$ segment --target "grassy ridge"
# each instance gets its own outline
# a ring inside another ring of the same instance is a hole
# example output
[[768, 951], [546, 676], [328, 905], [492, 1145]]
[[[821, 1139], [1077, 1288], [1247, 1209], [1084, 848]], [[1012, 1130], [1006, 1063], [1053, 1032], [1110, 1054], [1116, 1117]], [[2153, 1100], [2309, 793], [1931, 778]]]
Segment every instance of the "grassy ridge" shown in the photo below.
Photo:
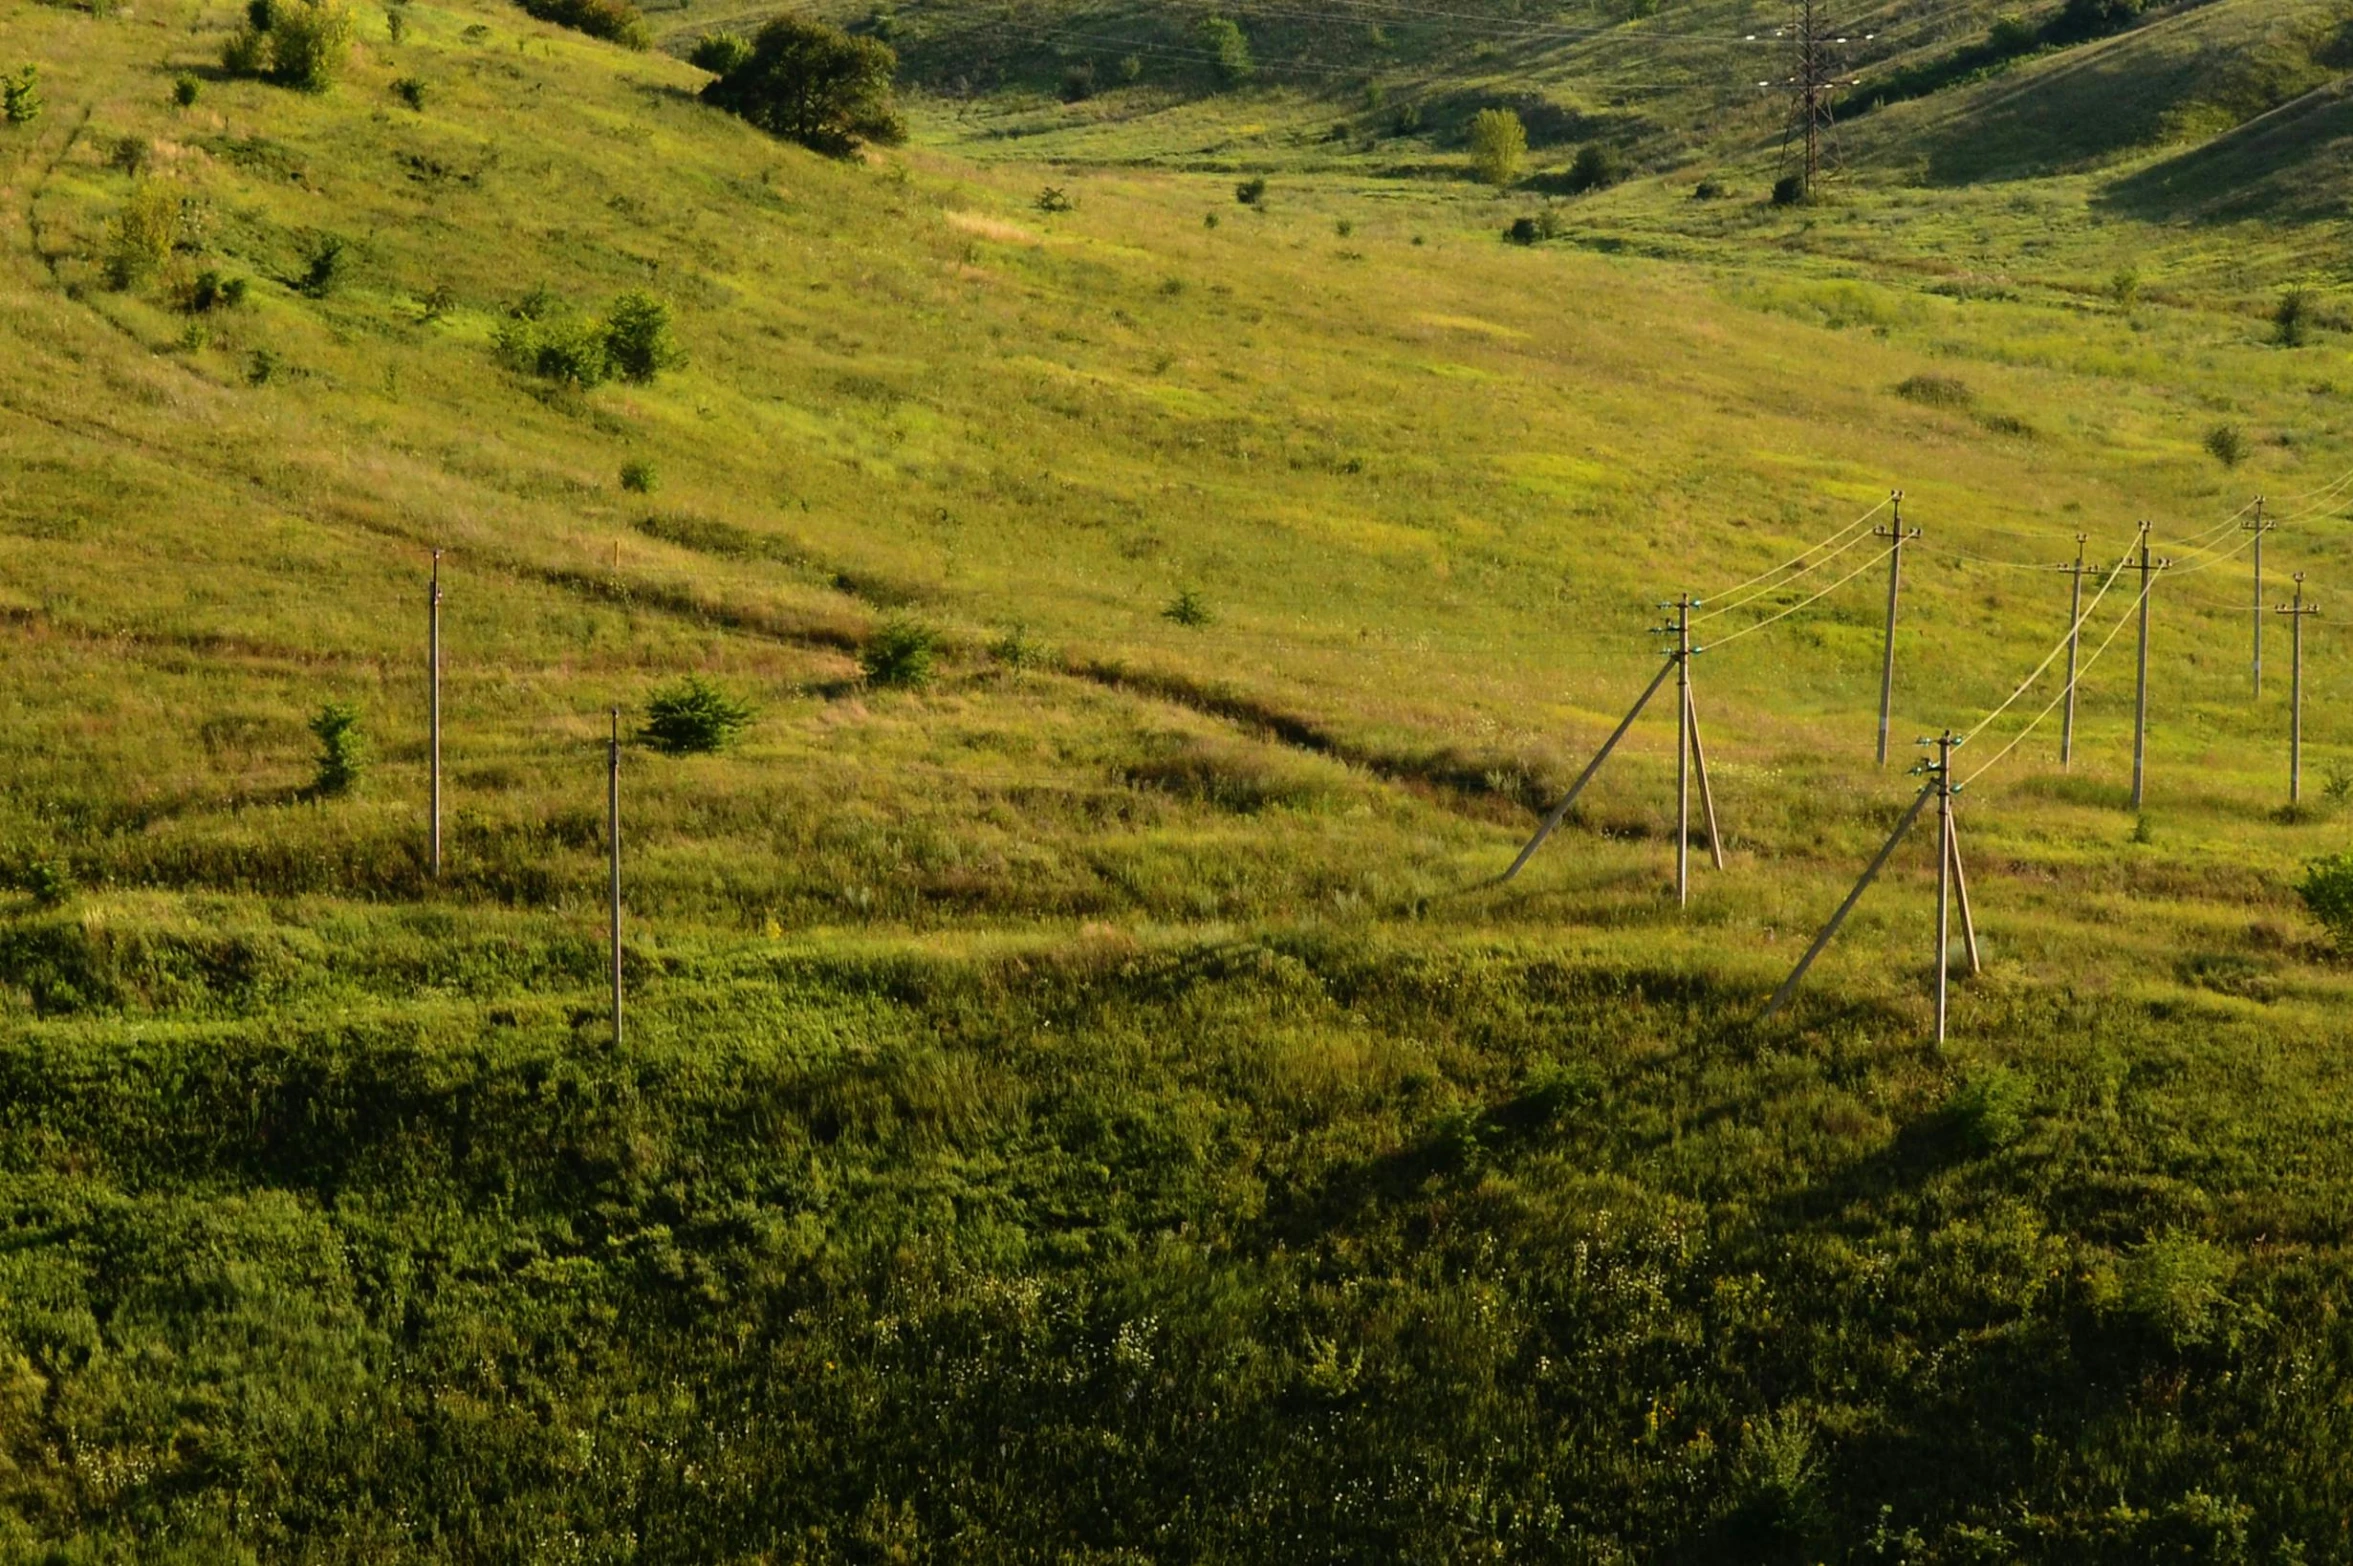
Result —
[[[1869, 186], [1799, 213], [1647, 179], [1564, 208], [1559, 242], [1501, 245], [1531, 193], [1499, 198], [1287, 137], [1322, 101], [1268, 89], [1123, 123], [1105, 104], [925, 106], [905, 157], [836, 165], [772, 143], [693, 102], [698, 73], [481, 7], [408, 5], [324, 99], [220, 80], [174, 111], [170, 75], [213, 59], [231, 7], [10, 13], [0, 58], [40, 61], [49, 114], [3, 140], [0, 573], [16, 744], [0, 824], [14, 896], [0, 931], [0, 1185], [14, 1228], [0, 1300], [0, 1476], [10, 1545], [291, 1557], [1222, 1557], [1861, 1558], [2343, 1556], [2337, 1043], [2348, 981], [2288, 890], [2342, 819], [2282, 815], [2280, 637], [2264, 702], [2246, 696], [2243, 560], [2179, 543], [2270, 492], [2273, 571], [2342, 567], [2341, 507], [2288, 501], [2352, 468], [2341, 335], [2293, 352], [2266, 341], [2277, 286], [2328, 267], [2335, 227], [2149, 226], [2091, 176], [1930, 194]], [[1699, 663], [1732, 871], [1662, 897], [1673, 750], [1657, 713], [1521, 883], [1485, 885], [1652, 668], [1654, 602], [1758, 571], [1901, 488], [1927, 536], [1908, 566], [1898, 741], [1995, 704], [2057, 634], [2074, 532], [2111, 555], [2145, 514], [2195, 572], [2161, 588], [2152, 802], [2144, 831], [2124, 812], [2129, 640], [2096, 668], [2072, 774], [2038, 737], [1964, 805], [1992, 971], [1961, 991], [1954, 1051], [1921, 1049], [1926, 868], [1912, 852], [1865, 904], [1786, 1031], [1748, 1020], [1913, 786], [1870, 769], [1878, 576]], [[717, 758], [628, 757], [631, 1045], [599, 1037], [604, 712], [692, 668], [760, 705], [747, 743]], [[648, 387], [557, 388], [499, 365], [499, 324], [538, 285], [591, 314], [636, 287], [669, 300], [689, 362]], [[422, 569], [449, 548], [451, 875], [423, 874]], [[108, 283], [109, 230], [143, 179], [190, 202], [192, 247], [126, 289]], [[379, 763], [355, 798], [314, 799], [305, 716], [331, 697], [360, 703]], [[921, 692], [861, 683], [856, 654], [900, 618], [941, 633], [943, 677]], [[1274, 171], [1263, 207], [1147, 152], [1190, 123]], [[246, 306], [192, 316], [175, 298], [200, 267], [251, 279]], [[2336, 707], [2313, 702], [2309, 782], [2348, 757]], [[983, 135], [1000, 112], [1059, 125], [1040, 146]], [[2347, 667], [2325, 620], [2308, 650], [2317, 693]], [[300, 286], [326, 234], [350, 259], [323, 295]], [[2251, 441], [2235, 471], [2202, 449], [2222, 421]], [[1212, 623], [1163, 617], [1190, 588]]]

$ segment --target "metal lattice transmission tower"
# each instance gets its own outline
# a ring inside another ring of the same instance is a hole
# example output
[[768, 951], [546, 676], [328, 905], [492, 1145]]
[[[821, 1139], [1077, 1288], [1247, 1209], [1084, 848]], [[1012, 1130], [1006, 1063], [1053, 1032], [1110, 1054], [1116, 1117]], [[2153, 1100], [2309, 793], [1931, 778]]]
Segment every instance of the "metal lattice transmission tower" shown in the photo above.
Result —
[[1791, 80], [1791, 106], [1783, 142], [1782, 165], [1786, 171], [1793, 143], [1802, 146], [1803, 193], [1810, 196], [1826, 167], [1835, 167], [1838, 157], [1832, 99], [1834, 89], [1847, 85], [1835, 50], [1848, 40], [1834, 36], [1818, 0], [1796, 0], [1791, 29], [1795, 47]]

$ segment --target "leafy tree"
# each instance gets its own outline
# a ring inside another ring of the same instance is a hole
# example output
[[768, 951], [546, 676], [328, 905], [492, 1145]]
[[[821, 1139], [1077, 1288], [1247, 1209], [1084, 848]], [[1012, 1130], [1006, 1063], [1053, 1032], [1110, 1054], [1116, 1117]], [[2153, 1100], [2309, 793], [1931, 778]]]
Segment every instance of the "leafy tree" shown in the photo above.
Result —
[[365, 772], [369, 757], [360, 728], [360, 713], [354, 705], [333, 701], [320, 708], [307, 725], [321, 747], [310, 791], [316, 796], [333, 796], [351, 792]]
[[1222, 83], [1228, 86], [1238, 85], [1255, 74], [1255, 65], [1246, 36], [1236, 21], [1221, 15], [1213, 15], [1204, 19], [1199, 27], [1200, 43], [1213, 60], [1213, 67]]
[[223, 66], [231, 75], [258, 76], [279, 85], [312, 92], [325, 92], [344, 68], [355, 29], [352, 13], [340, 0], [249, 0], [246, 27], [230, 39], [223, 52]]
[[649, 718], [641, 736], [652, 748], [671, 755], [714, 753], [728, 747], [755, 718], [754, 708], [727, 695], [723, 690], [692, 674], [657, 691], [649, 702]]
[[2308, 338], [2313, 311], [2311, 294], [2301, 286], [2294, 286], [2281, 294], [2273, 315], [2276, 340], [2281, 346], [2293, 348], [2303, 346]]
[[10, 125], [30, 124], [40, 116], [44, 106], [37, 87], [38, 68], [28, 63], [18, 73], [0, 77], [0, 116]]
[[743, 61], [703, 89], [703, 100], [738, 115], [770, 133], [832, 155], [847, 155], [864, 140], [893, 145], [905, 139], [905, 128], [891, 101], [891, 85], [898, 61], [893, 50], [874, 39], [854, 37], [823, 22], [787, 14], [761, 28]]
[[1507, 186], [1518, 177], [1527, 151], [1526, 128], [1516, 112], [1507, 108], [1490, 108], [1478, 112], [1471, 125], [1472, 166], [1479, 180], [1500, 188]]
[[623, 380], [639, 384], [652, 382], [660, 371], [683, 362], [684, 356], [672, 340], [670, 311], [665, 303], [642, 291], [630, 291], [616, 299], [607, 316], [604, 331], [605, 349], [614, 373]]

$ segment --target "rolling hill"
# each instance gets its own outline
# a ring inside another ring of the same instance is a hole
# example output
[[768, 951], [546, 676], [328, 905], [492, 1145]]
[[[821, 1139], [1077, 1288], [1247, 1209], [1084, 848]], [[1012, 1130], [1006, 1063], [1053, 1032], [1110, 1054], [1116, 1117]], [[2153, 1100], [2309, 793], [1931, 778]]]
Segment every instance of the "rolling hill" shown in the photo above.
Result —
[[[1774, 207], [1778, 106], [1649, 40], [1766, 27], [1736, 5], [1646, 16], [1244, 11], [1260, 73], [1227, 86], [1182, 52], [1198, 18], [1143, 8], [1091, 18], [937, 5], [846, 17], [904, 50], [911, 144], [827, 160], [713, 111], [680, 51], [737, 7], [655, 11], [659, 49], [633, 53], [480, 0], [369, 8], [333, 88], [298, 93], [217, 68], [242, 7], [155, 0], [0, 17], [0, 75], [37, 65], [41, 113], [0, 133], [0, 594], [12, 763], [1, 799], [0, 1548], [27, 1559], [2242, 1559], [2344, 1558], [2353, 1349], [2343, 1330], [2346, 968], [2293, 886], [2344, 835], [2346, 654], [2326, 615], [2307, 629], [2306, 800], [2285, 809], [2285, 631], [2274, 622], [2260, 698], [2248, 675], [2252, 539], [2334, 610], [2352, 457], [2333, 37], [2309, 9], [2222, 0], [1856, 120], [1827, 200]], [[1915, 794], [1912, 739], [2000, 714], [1971, 741], [1962, 810], [1987, 971], [1957, 988], [1951, 1042], [1926, 1044], [1932, 857], [1912, 840], [1779, 1020], [1757, 1012]], [[1728, 863], [1672, 893], [1673, 728], [1655, 706], [1523, 877], [1496, 878], [1658, 666], [1661, 601], [1706, 599], [1695, 677]], [[2103, 581], [2146, 518], [2157, 536], [2148, 803], [2130, 810], [2132, 583], [2099, 600], [2071, 767], [2038, 712], [2079, 533]], [[673, 757], [640, 737], [652, 698], [693, 674], [755, 709], [733, 748]], [[604, 1021], [606, 737], [621, 725], [627, 1030]], [[1503, 193], [1469, 184], [1453, 127], [1497, 100], [1528, 109], [1536, 173]], [[427, 857], [426, 581], [441, 550], [446, 866]], [[547, 356], [652, 307], [676, 356], [596, 385]], [[1890, 768], [1874, 767], [1887, 502], [1901, 489], [1906, 548]], [[1871, 42], [1892, 60], [1948, 50], [1991, 18], [1922, 8]], [[355, 791], [323, 789], [313, 721], [350, 709], [372, 754]], [[1635, 158], [1625, 182], [1569, 199], [1545, 181], [1596, 138]], [[1850, 547], [1803, 583], [1773, 570], [1828, 536]], [[2273, 311], [2300, 284], [2312, 335], [2282, 345]]]

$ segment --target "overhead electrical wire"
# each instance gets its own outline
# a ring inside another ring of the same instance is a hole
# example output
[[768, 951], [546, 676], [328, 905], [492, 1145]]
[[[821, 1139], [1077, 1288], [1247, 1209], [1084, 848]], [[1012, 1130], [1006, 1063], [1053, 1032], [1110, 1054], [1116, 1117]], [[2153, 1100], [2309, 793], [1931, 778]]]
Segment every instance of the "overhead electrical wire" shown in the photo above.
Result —
[[[1832, 544], [1867, 524], [1895, 502], [1892, 492], [1889, 497], [1860, 516], [1788, 560], [1777, 564], [1750, 578], [1719, 591], [1702, 602], [1713, 604], [1720, 600], [1730, 599], [1786, 571], [1791, 571]], [[1707, 614], [1694, 617], [1694, 623], [1740, 607], [1740, 603], [1731, 601], [1710, 609]], [[1840, 552], [1854, 540], [1849, 539], [1848, 544], [1839, 545]], [[1775, 583], [1768, 591], [1783, 584]], [[1809, 572], [1814, 566], [1805, 566]]]
[[[1968, 775], [1958, 787], [1965, 788], [1972, 785], [1989, 770], [2003, 760], [2057, 708], [2067, 695], [2069, 687], [2064, 684], [2059, 693], [1995, 754]], [[2089, 669], [2109, 647], [2127, 624], [2131, 623], [2136, 609], [2146, 598], [2154, 583], [2153, 576], [2094, 651], [2079, 664], [2075, 684], [2080, 684], [2081, 674]]]
[[1703, 647], [1693, 648], [1695, 652], [1711, 651], [1768, 627], [1813, 604], [1872, 568], [1892, 554], [1897, 546], [1891, 545], [1849, 573], [1809, 596], [1764, 619], [1721, 637]]
[[2042, 676], [2080, 633], [2083, 626], [2091, 617], [2114, 583], [2130, 562], [2129, 558], [2118, 562], [2103, 581], [2089, 604], [2073, 619], [2069, 630], [2035, 668], [2025, 677], [2005, 700], [1989, 712], [1961, 736], [1962, 744], [1974, 738], [2011, 706]]

